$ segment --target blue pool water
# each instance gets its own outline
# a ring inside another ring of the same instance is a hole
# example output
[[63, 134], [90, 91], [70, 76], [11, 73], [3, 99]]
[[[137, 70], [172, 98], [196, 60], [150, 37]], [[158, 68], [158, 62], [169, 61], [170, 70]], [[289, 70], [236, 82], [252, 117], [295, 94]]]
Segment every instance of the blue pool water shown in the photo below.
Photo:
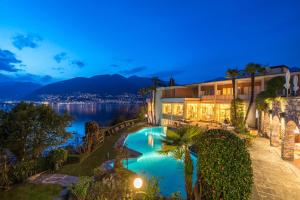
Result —
[[[127, 147], [143, 154], [143, 155], [137, 158], [133, 158], [123, 162], [124, 166], [127, 167], [128, 162], [128, 169], [138, 174], [147, 178], [155, 177], [158, 178], [160, 190], [163, 196], [170, 196], [170, 194], [174, 192], [181, 191], [182, 197], [186, 196], [185, 190], [184, 177], [184, 167], [183, 162], [175, 159], [170, 155], [163, 155], [157, 152], [162, 148], [162, 140], [165, 136], [165, 132], [163, 127], [153, 127], [151, 128], [145, 128], [137, 132], [130, 134], [126, 139], [124, 143]], [[197, 159], [193, 155], [192, 158], [194, 165], [194, 173], [193, 177], [194, 183], [196, 180], [196, 165]]]

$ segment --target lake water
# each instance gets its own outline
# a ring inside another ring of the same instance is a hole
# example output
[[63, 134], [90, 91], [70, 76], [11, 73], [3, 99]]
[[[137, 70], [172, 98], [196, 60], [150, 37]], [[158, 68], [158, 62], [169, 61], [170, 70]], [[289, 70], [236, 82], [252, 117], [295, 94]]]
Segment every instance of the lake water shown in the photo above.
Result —
[[[116, 104], [94, 103], [50, 103], [49, 106], [51, 106], [56, 112], [61, 113], [68, 112], [72, 116], [73, 120], [72, 124], [67, 130], [74, 133], [73, 136], [63, 145], [72, 145], [76, 146], [82, 143], [82, 138], [85, 133], [84, 127], [86, 122], [91, 121], [95, 121], [99, 123], [101, 127], [108, 126], [111, 121], [115, 119], [119, 115], [121, 115], [134, 118], [137, 115], [140, 104]], [[0, 109], [9, 110], [15, 105], [4, 104], [0, 104]]]

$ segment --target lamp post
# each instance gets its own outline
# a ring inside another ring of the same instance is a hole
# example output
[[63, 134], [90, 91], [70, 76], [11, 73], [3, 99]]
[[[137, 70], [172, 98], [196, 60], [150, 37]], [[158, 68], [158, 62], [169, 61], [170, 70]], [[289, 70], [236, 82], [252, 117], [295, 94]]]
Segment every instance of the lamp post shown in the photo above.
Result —
[[142, 178], [138, 177], [134, 179], [133, 184], [133, 185], [136, 190], [134, 193], [136, 194], [140, 194], [147, 195], [144, 191], [140, 190], [143, 186], [143, 182]]

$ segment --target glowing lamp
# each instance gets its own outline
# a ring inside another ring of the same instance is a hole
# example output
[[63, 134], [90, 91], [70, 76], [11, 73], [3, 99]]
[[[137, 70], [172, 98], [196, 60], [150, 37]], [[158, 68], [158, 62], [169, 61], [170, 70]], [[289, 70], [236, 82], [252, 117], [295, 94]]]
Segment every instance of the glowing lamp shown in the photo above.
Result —
[[143, 184], [143, 180], [140, 178], [135, 178], [133, 182], [134, 188], [139, 189], [141, 188]]

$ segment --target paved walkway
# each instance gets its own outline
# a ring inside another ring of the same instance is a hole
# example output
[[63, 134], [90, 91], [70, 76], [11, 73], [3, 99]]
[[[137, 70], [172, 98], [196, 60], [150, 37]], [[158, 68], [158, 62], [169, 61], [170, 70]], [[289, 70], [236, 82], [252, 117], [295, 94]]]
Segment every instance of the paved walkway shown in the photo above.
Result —
[[58, 184], [64, 187], [71, 185], [72, 183], [76, 183], [78, 179], [78, 177], [61, 174], [43, 174], [39, 176], [29, 179], [29, 181], [38, 184], [42, 183], [43, 184]]
[[250, 147], [250, 151], [254, 176], [254, 186], [253, 191], [252, 200], [300, 200], [300, 169], [298, 168], [290, 162], [282, 160], [280, 156], [280, 148], [276, 147], [270, 147], [268, 139], [262, 138], [256, 138], [254, 143], [252, 147]]

